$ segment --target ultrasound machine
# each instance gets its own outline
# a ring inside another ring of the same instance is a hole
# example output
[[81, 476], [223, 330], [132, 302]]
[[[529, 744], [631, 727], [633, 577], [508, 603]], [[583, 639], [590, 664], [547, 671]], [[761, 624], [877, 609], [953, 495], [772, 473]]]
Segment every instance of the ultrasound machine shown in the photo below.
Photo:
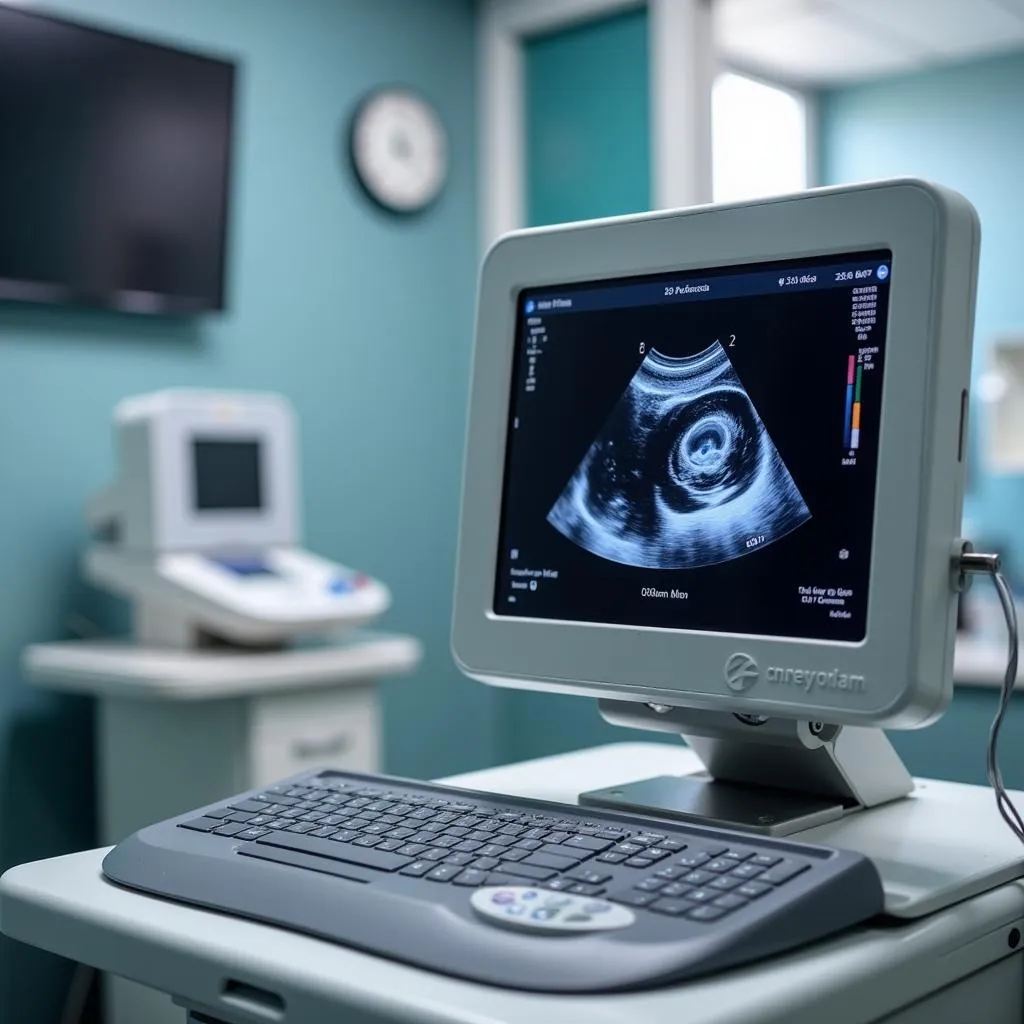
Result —
[[[949, 704], [958, 596], [976, 573], [990, 574], [1004, 599], [1011, 636], [1008, 682], [1016, 676], [1016, 618], [995, 557], [973, 552], [960, 527], [979, 224], [971, 205], [957, 194], [916, 180], [893, 180], [731, 206], [699, 207], [515, 232], [493, 245], [481, 267], [452, 630], [453, 654], [463, 673], [486, 684], [594, 698], [608, 722], [682, 736], [705, 770], [587, 788], [574, 805], [324, 767], [147, 827], [107, 853], [101, 870], [112, 887], [322, 940], [408, 968], [408, 985], [423, 992], [423, 1020], [512, 1020], [512, 993], [544, 993], [546, 1022], [586, 1019], [571, 998], [605, 993], [600, 1020], [640, 1020], [671, 1004], [673, 1020], [732, 1022], [686, 996], [765, 965], [783, 975], [842, 937], [892, 943], [892, 957], [908, 956], [900, 939], [959, 905], [984, 934], [973, 943], [977, 970], [1012, 959], [1011, 1010], [954, 1016], [908, 1009], [886, 1023], [1020, 1021], [1023, 829], [991, 753], [989, 788], [915, 782], [882, 730], [927, 727]], [[446, 1016], [433, 977], [492, 994]], [[923, 991], [939, 992], [953, 959], [930, 962]], [[978, 901], [998, 889], [1005, 906], [985, 919]], [[307, 1022], [283, 995], [273, 1020]], [[853, 1000], [829, 1019], [858, 1022]], [[840, 984], [811, 972], [814, 986]]]
[[298, 637], [366, 624], [387, 610], [391, 597], [384, 584], [302, 548], [296, 418], [289, 402], [279, 394], [198, 389], [168, 389], [125, 399], [114, 410], [118, 471], [115, 481], [91, 500], [86, 513], [94, 536], [83, 561], [87, 578], [132, 600], [135, 639], [158, 647], [197, 648], [226, 643], [241, 648], [280, 646]]

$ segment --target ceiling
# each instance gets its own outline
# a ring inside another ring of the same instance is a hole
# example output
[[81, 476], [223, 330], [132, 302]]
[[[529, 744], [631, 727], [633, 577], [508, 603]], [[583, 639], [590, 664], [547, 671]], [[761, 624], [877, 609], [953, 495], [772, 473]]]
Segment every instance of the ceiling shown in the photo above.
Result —
[[906, 72], [1013, 51], [1024, 51], [1024, 0], [715, 0], [715, 27], [718, 49], [725, 61], [741, 69], [795, 85], [823, 86]]

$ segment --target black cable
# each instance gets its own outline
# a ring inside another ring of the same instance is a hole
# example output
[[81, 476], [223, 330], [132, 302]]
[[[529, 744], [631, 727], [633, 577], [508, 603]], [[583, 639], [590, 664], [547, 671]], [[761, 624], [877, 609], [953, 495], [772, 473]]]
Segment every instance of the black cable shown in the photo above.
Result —
[[1019, 839], [1024, 843], [1024, 820], [1012, 802], [1006, 789], [998, 761], [998, 743], [1001, 727], [1013, 693], [1017, 675], [1019, 647], [1018, 626], [1015, 603], [1009, 587], [1002, 573], [994, 566], [990, 573], [1001, 603], [1007, 625], [1008, 635], [1007, 667], [1002, 684], [997, 710], [990, 729], [987, 753], [987, 773], [989, 782], [996, 796], [997, 807], [1005, 822]]

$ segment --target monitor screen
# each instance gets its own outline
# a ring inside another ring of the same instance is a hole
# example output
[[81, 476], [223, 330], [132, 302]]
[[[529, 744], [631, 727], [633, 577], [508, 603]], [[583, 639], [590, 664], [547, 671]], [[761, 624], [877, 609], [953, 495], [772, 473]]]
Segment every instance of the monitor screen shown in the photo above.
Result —
[[526, 290], [519, 295], [494, 607], [497, 615], [842, 641], [863, 640], [866, 627], [891, 256], [882, 250]]
[[0, 299], [97, 305], [148, 313], [186, 313], [222, 308], [234, 78], [234, 65], [0, 4]]
[[261, 465], [261, 443], [257, 440], [230, 440], [197, 438], [192, 441], [194, 480], [194, 507], [196, 511], [260, 511], [263, 507], [263, 495]]

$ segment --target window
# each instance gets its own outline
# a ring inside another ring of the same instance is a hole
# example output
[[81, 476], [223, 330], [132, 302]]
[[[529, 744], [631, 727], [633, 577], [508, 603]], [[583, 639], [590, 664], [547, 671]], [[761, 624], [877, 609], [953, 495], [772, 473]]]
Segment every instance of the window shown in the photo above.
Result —
[[715, 202], [730, 202], [801, 190], [807, 187], [807, 131], [805, 103], [798, 94], [734, 73], [721, 73], [713, 86], [712, 111], [713, 197]]

